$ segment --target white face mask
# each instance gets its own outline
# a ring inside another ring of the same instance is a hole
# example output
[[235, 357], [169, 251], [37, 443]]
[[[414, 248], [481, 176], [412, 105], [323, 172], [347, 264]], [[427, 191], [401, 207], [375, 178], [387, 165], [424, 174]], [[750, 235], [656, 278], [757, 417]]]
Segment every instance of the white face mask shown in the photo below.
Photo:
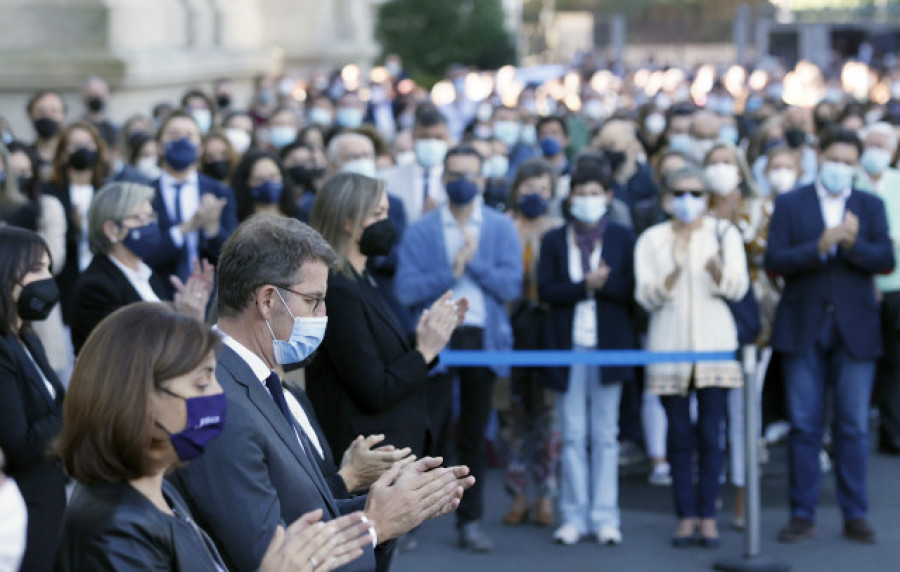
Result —
[[154, 181], [160, 177], [161, 169], [158, 164], [159, 159], [155, 156], [147, 156], [142, 158], [138, 162], [137, 167], [140, 172], [151, 181]]
[[700, 139], [691, 137], [691, 153], [694, 159], [698, 162], [702, 162], [706, 155], [716, 143], [714, 139]]
[[377, 176], [377, 166], [374, 159], [363, 158], [347, 162], [342, 166], [342, 172], [349, 173], [354, 173], [374, 178]]
[[397, 154], [395, 158], [397, 166], [401, 166], [408, 165], [416, 162], [416, 153], [413, 151], [405, 151]]
[[588, 225], [592, 225], [596, 223], [606, 214], [607, 206], [606, 196], [576, 196], [570, 198], [570, 213], [574, 218], [583, 223]]
[[273, 338], [274, 357], [277, 364], [283, 365], [301, 363], [311, 355], [319, 346], [323, 340], [327, 324], [327, 316], [319, 317], [294, 317], [280, 293], [276, 288], [276, 292], [293, 320], [293, 326], [288, 340], [278, 340], [267, 319], [266, 324]]
[[672, 203], [673, 214], [677, 219], [686, 224], [690, 224], [697, 220], [706, 210], [707, 207], [705, 197], [695, 197], [689, 193], [681, 196], [673, 198]]
[[721, 163], [711, 164], [704, 168], [703, 175], [704, 183], [710, 191], [720, 196], [728, 194], [735, 190], [741, 182], [741, 177], [737, 166], [732, 164]]
[[251, 135], [244, 130], [239, 128], [232, 127], [226, 129], [226, 135], [234, 150], [238, 155], [242, 155], [249, 149], [251, 142]]
[[0, 570], [18, 570], [25, 550], [27, 522], [27, 509], [23, 498], [15, 481], [11, 478], [7, 478], [0, 486]]
[[797, 179], [797, 175], [795, 171], [788, 167], [780, 167], [771, 170], [768, 175], [769, 186], [777, 193], [780, 194], [790, 191], [795, 187]]
[[483, 170], [482, 175], [487, 178], [502, 178], [507, 175], [509, 168], [509, 159], [504, 155], [493, 155], [484, 161]]
[[645, 118], [644, 122], [644, 126], [647, 132], [654, 135], [659, 135], [666, 129], [666, 121], [665, 116], [659, 113], [652, 113]]
[[414, 147], [414, 152], [417, 160], [422, 167], [429, 169], [443, 162], [448, 146], [445, 141], [438, 139], [420, 139], [415, 142]]

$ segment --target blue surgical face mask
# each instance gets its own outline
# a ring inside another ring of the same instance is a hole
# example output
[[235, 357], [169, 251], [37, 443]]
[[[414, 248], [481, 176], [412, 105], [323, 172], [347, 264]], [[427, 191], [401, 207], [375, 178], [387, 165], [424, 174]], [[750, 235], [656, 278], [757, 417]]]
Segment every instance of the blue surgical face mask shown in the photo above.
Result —
[[198, 156], [198, 147], [193, 142], [186, 138], [182, 138], [177, 140], [169, 142], [165, 144], [165, 162], [177, 171], [183, 171], [195, 163]]
[[277, 149], [281, 149], [294, 141], [297, 134], [297, 129], [290, 126], [275, 126], [270, 129], [269, 134], [269, 140], [272, 146]]
[[416, 159], [421, 166], [427, 169], [434, 167], [443, 162], [448, 147], [445, 141], [438, 139], [420, 139], [415, 142], [414, 147], [414, 151]]
[[549, 206], [549, 202], [543, 195], [536, 193], [528, 193], [520, 195], [518, 202], [518, 207], [523, 216], [529, 219], [535, 219], [545, 214]]
[[317, 317], [294, 317], [280, 292], [276, 289], [277, 294], [293, 320], [293, 326], [288, 340], [284, 341], [277, 339], [268, 321], [266, 323], [273, 338], [274, 357], [277, 364], [283, 365], [301, 363], [311, 355], [319, 346], [323, 340], [327, 324], [327, 316]]
[[681, 196], [673, 198], [672, 203], [673, 214], [677, 219], [686, 224], [691, 224], [705, 212], [707, 208], [707, 204], [704, 197], [695, 197], [690, 194], [685, 194]]
[[363, 121], [363, 114], [359, 109], [350, 107], [338, 108], [336, 119], [337, 126], [338, 125], [345, 128], [354, 129], [360, 127]]
[[860, 162], [864, 170], [870, 175], [880, 175], [890, 164], [892, 156], [890, 152], [883, 149], [872, 147], [865, 149], [860, 159]]
[[736, 126], [728, 124], [721, 126], [717, 140], [729, 143], [733, 145], [737, 144], [739, 140], [739, 132]]
[[495, 121], [493, 127], [493, 133], [496, 138], [509, 148], [513, 146], [518, 142], [522, 128], [518, 122], [501, 120], [502, 121]]
[[212, 126], [212, 115], [209, 109], [202, 108], [204, 109], [193, 109], [190, 113], [196, 122], [200, 130], [201, 134], [206, 134]]
[[855, 172], [855, 170], [852, 166], [837, 162], [831, 161], [824, 161], [820, 170], [820, 179], [823, 186], [828, 192], [834, 195], [840, 194], [851, 186]]

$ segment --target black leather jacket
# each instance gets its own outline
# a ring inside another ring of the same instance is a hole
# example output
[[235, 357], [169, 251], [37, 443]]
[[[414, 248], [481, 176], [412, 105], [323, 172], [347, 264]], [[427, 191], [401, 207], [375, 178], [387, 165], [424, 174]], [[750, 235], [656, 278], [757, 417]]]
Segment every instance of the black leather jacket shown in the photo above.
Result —
[[126, 482], [87, 485], [79, 484], [65, 513], [60, 544], [56, 557], [56, 571], [128, 571], [132, 570], [177, 571], [223, 571], [225, 567], [211, 540], [194, 524], [183, 498], [169, 483], [163, 482], [163, 493], [176, 516], [170, 516], [157, 509], [148, 499]]

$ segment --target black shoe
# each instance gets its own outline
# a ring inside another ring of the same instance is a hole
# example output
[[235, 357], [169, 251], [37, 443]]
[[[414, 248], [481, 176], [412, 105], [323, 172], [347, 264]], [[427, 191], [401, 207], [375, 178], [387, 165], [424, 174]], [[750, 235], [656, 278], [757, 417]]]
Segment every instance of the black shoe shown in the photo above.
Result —
[[492, 551], [494, 547], [494, 542], [484, 531], [480, 521], [473, 521], [462, 525], [458, 529], [459, 547], [473, 552], [484, 553]]
[[813, 522], [799, 517], [792, 517], [788, 524], [782, 528], [778, 535], [778, 541], [784, 543], [795, 543], [805, 538], [811, 538], [815, 531]]
[[876, 533], [864, 518], [856, 518], [845, 522], [844, 526], [843, 535], [850, 540], [865, 544], [876, 544]]
[[709, 537], [701, 535], [697, 539], [697, 544], [702, 547], [711, 549], [718, 548], [721, 543], [721, 538], [718, 536], [713, 537]]
[[695, 544], [697, 540], [694, 534], [687, 536], [673, 536], [671, 539], [671, 545], [676, 548], [686, 548], [691, 546]]

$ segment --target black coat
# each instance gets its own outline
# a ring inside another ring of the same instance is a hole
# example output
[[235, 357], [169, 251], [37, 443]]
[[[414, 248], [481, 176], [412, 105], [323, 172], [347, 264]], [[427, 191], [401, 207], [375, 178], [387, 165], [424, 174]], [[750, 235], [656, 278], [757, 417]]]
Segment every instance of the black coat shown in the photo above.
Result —
[[425, 388], [427, 383], [429, 366], [411, 344], [399, 322], [377, 289], [367, 277], [349, 277], [333, 272], [329, 277], [326, 301], [329, 321], [323, 342], [308, 370], [306, 388], [328, 440], [335, 458], [339, 457], [357, 435], [385, 434], [385, 443], [400, 448], [409, 446], [418, 457], [422, 454], [428, 424]]
[[22, 339], [41, 371], [55, 389], [56, 397], [52, 398], [40, 374], [20, 341], [12, 334], [0, 338], [0, 446], [6, 458], [5, 472], [15, 479], [28, 507], [28, 538], [22, 570], [42, 572], [50, 569], [61, 517], [65, 508], [64, 478], [60, 463], [49, 456], [48, 451], [52, 441], [61, 430], [64, 389], [49, 364], [40, 342], [33, 333], [23, 332]]
[[[108, 255], [98, 255], [93, 258], [91, 263], [78, 278], [75, 284], [70, 318], [71, 336], [76, 356], [92, 331], [103, 319], [123, 306], [142, 301], [140, 296], [126, 276], [110, 259]], [[168, 299], [164, 281], [161, 277], [154, 273], [150, 280], [151, 287], [161, 300]]]
[[66, 252], [65, 266], [55, 278], [61, 295], [60, 302], [64, 322], [69, 325], [71, 317], [71, 308], [75, 284], [80, 273], [79, 258], [79, 239], [82, 233], [88, 233], [86, 216], [81, 222], [81, 231], [76, 227], [72, 202], [68, 185], [63, 187], [47, 182], [42, 192], [56, 197], [62, 205], [66, 216], [67, 227], [65, 244]]
[[[630, 229], [615, 223], [609, 223], [603, 237], [602, 258], [610, 268], [610, 274], [604, 287], [593, 294], [596, 304], [598, 349], [615, 350], [635, 349], [637, 343], [630, 313], [635, 285], [633, 266], [634, 260], [634, 236]], [[575, 308], [578, 303], [589, 299], [584, 280], [574, 284], [569, 277], [569, 251], [568, 234], [570, 225], [550, 230], [542, 240], [538, 274], [539, 299], [551, 307], [546, 340], [548, 350], [572, 350], [572, 336]], [[612, 366], [600, 368], [602, 383], [625, 381], [633, 379], [635, 370], [631, 367]], [[558, 391], [567, 391], [569, 368], [545, 368], [547, 385]]]
[[60, 544], [56, 557], [56, 568], [58, 572], [146, 570], [166, 570], [192, 572], [217, 571], [216, 562], [224, 567], [212, 541], [194, 524], [184, 501], [171, 484], [163, 482], [163, 494], [177, 516], [166, 515], [129, 484], [101, 482], [91, 485], [79, 484], [65, 513]]

